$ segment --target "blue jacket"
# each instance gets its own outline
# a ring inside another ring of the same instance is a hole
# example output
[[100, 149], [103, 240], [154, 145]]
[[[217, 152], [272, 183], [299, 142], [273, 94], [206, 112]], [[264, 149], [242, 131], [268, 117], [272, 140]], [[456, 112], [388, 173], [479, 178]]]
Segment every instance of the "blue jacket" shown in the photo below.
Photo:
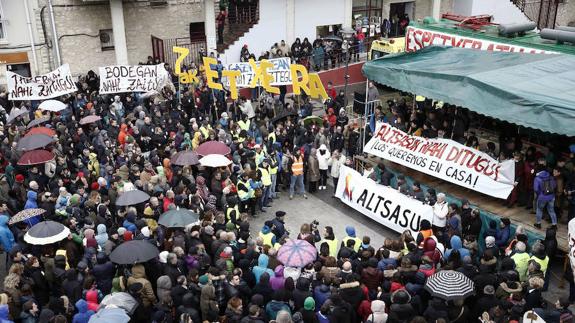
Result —
[[548, 202], [554, 199], [555, 195], [554, 193], [546, 195], [544, 193], [544, 182], [548, 180], [551, 181], [551, 185], [553, 189], [556, 189], [556, 185], [557, 185], [555, 180], [547, 171], [543, 170], [536, 174], [534, 182], [534, 191], [537, 196], [537, 200], [543, 202]]
[[270, 320], [275, 320], [279, 311], [283, 310], [286, 311], [291, 314], [291, 310], [289, 306], [285, 303], [280, 301], [273, 300], [267, 304], [265, 308], [267, 316]]
[[132, 222], [131, 222], [127, 219], [126, 218], [123, 222], [122, 226], [127, 230], [133, 232], [131, 233], [135, 234], [137, 230], [137, 226]]
[[13, 323], [13, 321], [9, 320], [9, 310], [8, 305], [4, 304], [2, 305], [0, 305], [0, 323]]
[[319, 311], [322, 306], [329, 298], [331, 295], [330, 287], [324, 284], [320, 285], [315, 287], [313, 293], [313, 297], [315, 300], [316, 307], [316, 311]]
[[253, 267], [252, 271], [255, 277], [256, 281], [256, 283], [259, 283], [260, 278], [263, 273], [266, 272], [271, 276], [269, 277], [274, 277], [274, 272], [270, 269], [268, 268], [269, 258], [268, 256], [264, 254], [260, 254], [259, 258], [258, 259], [258, 265]]
[[503, 228], [498, 230], [495, 239], [496, 237], [496, 245], [501, 248], [503, 248], [507, 247], [509, 238], [510, 238], [510, 226], [508, 225]]
[[37, 193], [34, 191], [31, 190], [27, 192], [27, 201], [26, 201], [24, 209], [38, 208], [37, 201]]
[[6, 252], [9, 252], [12, 248], [15, 243], [15, 241], [13, 233], [9, 229], [7, 224], [9, 220], [8, 216], [4, 215], [0, 215], [0, 242]]
[[83, 299], [79, 299], [75, 304], [76, 307], [78, 311], [78, 313], [74, 315], [72, 323], [88, 323], [88, 322], [90, 318], [95, 312], [91, 310], [88, 310], [88, 306], [87, 302]]
[[463, 260], [465, 256], [470, 256], [470, 253], [468, 249], [464, 248], [463, 248], [461, 239], [459, 236], [455, 235], [451, 237], [450, 242], [452, 249], [448, 249], [445, 253], [444, 255], [444, 259], [448, 259], [450, 255], [453, 250], [458, 250], [460, 255], [461, 260]]

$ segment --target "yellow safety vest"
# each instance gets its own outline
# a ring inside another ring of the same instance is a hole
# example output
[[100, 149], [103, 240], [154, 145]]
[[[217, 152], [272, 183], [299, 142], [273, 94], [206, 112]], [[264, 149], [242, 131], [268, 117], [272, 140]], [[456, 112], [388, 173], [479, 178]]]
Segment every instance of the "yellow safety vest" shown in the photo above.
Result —
[[325, 239], [321, 241], [320, 242], [320, 247], [324, 242], [328, 244], [329, 248], [329, 256], [336, 258], [337, 257], [338, 245], [338, 241], [337, 239], [329, 240]]
[[276, 142], [276, 137], [275, 132], [271, 132], [268, 136], [268, 139], [272, 144]]
[[239, 125], [240, 129], [247, 131], [249, 130], [250, 122], [250, 120], [246, 120], [248, 121], [246, 122], [242, 120], [239, 120], [238, 123], [238, 127]]
[[211, 128], [206, 128], [202, 126], [203, 127], [199, 127], [201, 128], [199, 129], [202, 134], [202, 135], [204, 138], [208, 138], [209, 136], [209, 129]]
[[354, 240], [355, 240], [354, 249], [355, 252], [358, 252], [360, 247], [362, 243], [362, 240], [356, 237], [355, 238], [347, 236], [342, 240], [343, 244], [343, 245], [347, 247], [347, 241], [351, 239]]
[[271, 179], [270, 173], [266, 168], [260, 167], [259, 169], [261, 173], [261, 180], [263, 185], [265, 186], [269, 186], [272, 184]]
[[236, 221], [240, 220], [239, 219], [240, 214], [238, 205], [235, 205], [233, 208], [229, 207], [227, 208], [226, 215], [226, 222], [230, 222], [231, 221], [231, 217], [230, 215], [232, 211], [235, 211], [236, 213]]
[[264, 150], [262, 149], [263, 150], [259, 153], [256, 152], [255, 158], [256, 164], [256, 165], [260, 165], [261, 163], [265, 158]]
[[292, 167], [292, 173], [294, 176], [303, 175], [303, 159], [300, 155], [299, 159], [297, 159], [293, 162]]
[[549, 261], [549, 257], [547, 255], [543, 260], [538, 257], [534, 256], [531, 256], [530, 260], [533, 260], [537, 262], [540, 266], [541, 267], [541, 271], [545, 274], [548, 266]]
[[[252, 197], [254, 193], [252, 189], [250, 189], [250, 187], [249, 183], [239, 180], [237, 184], [238, 190], [238, 195], [240, 199], [240, 200], [244, 201]], [[239, 189], [240, 184], [243, 184], [248, 190], [247, 192]]]
[[263, 245], [267, 245], [271, 247], [273, 246], [273, 240], [274, 234], [271, 232], [264, 234], [260, 231], [259, 233], [259, 237], [261, 237], [263, 242]]
[[274, 157], [270, 157], [270, 163], [274, 165], [276, 165], [272, 167], [271, 164], [269, 168], [270, 174], [271, 175], [276, 175], [278, 171], [278, 166], [277, 159]]

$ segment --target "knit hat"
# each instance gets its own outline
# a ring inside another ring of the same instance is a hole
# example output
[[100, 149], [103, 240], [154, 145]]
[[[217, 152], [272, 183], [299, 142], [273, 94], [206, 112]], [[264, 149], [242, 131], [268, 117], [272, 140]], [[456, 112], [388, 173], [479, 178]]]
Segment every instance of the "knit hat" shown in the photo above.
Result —
[[144, 237], [149, 238], [150, 236], [150, 229], [146, 226], [141, 229], [141, 232]]
[[17, 174], [15, 177], [15, 181], [19, 183], [23, 183], [25, 179], [24, 175], [20, 174]]
[[76, 194], [75, 194], [71, 196], [69, 201], [71, 206], [75, 206], [79, 205], [80, 199], [80, 195]]
[[202, 285], [206, 285], [208, 282], [209, 281], [208, 276], [209, 275], [205, 274], [201, 276], [200, 276], [198, 280], [199, 284]]
[[226, 231], [231, 232], [235, 230], [236, 228], [235, 224], [230, 221], [231, 222], [226, 223]]
[[314, 310], [315, 308], [315, 301], [313, 297], [307, 297], [304, 302], [304, 309], [307, 310]]
[[93, 182], [90, 187], [92, 191], [96, 191], [99, 190], [100, 187], [98, 183], [97, 182]]
[[117, 230], [118, 235], [123, 236], [126, 231], [126, 228], [122, 227], [119, 227]]
[[346, 234], [351, 237], [356, 237], [355, 228], [351, 226], [346, 226], [345, 231], [346, 229]]
[[29, 186], [30, 188], [34, 190], [38, 190], [39, 188], [39, 186], [37, 182], [35, 181], [30, 181]]
[[168, 251], [163, 251], [159, 253], [159, 259], [160, 263], [167, 263], [167, 257], [169, 253]]
[[92, 247], [93, 248], [97, 248], [98, 246], [98, 244], [96, 239], [92, 237], [93, 238], [87, 238], [86, 241], [86, 247], [88, 248]]
[[144, 210], [144, 215], [147, 216], [153, 216], [154, 214], [154, 213], [153, 209], [149, 206], [147, 206]]
[[126, 230], [123, 235], [124, 241], [131, 241], [133, 239], [133, 235], [131, 231], [127, 230]]

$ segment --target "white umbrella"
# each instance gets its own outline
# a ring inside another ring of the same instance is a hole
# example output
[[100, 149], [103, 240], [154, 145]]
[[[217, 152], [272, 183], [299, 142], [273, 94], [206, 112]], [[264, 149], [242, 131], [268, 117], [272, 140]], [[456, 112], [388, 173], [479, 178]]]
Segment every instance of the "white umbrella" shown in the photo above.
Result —
[[205, 167], [211, 167], [215, 168], [228, 166], [233, 162], [228, 159], [228, 158], [222, 155], [216, 154], [211, 154], [203, 157], [199, 160], [201, 165]]
[[16, 118], [29, 112], [26, 108], [18, 109], [20, 108], [13, 108], [7, 117], [6, 122], [8, 124], [15, 120]]
[[52, 221], [43, 221], [38, 223], [31, 227], [25, 235], [24, 240], [30, 244], [35, 245], [45, 245], [55, 243], [67, 238], [70, 233], [70, 230], [62, 224], [58, 222]]
[[46, 100], [41, 103], [38, 108], [41, 110], [54, 112], [58, 112], [66, 109], [67, 105], [60, 101], [54, 100]]

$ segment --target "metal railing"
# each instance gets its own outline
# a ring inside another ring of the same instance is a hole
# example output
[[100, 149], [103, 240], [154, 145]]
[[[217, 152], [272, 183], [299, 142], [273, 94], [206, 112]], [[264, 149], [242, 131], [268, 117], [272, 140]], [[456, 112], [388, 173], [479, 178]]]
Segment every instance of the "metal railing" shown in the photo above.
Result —
[[555, 24], [557, 15], [559, 1], [555, 0], [512, 0], [512, 3], [516, 6], [531, 20], [536, 23], [539, 29], [548, 28], [555, 28]]
[[232, 25], [235, 24], [256, 24], [259, 20], [259, 6], [257, 2], [256, 3], [244, 5], [230, 5], [227, 7], [227, 11], [228, 17], [227, 15], [228, 24]]
[[205, 57], [207, 55], [206, 48], [206, 41], [191, 42], [189, 38], [174, 38], [172, 39], [165, 39], [163, 40], [165, 63], [169, 64], [172, 67], [174, 67], [176, 60], [179, 56], [179, 54], [173, 52], [173, 46], [183, 47], [189, 49], [189, 55], [183, 60], [183, 64], [189, 66], [192, 62], [197, 64], [201, 64], [201, 56], [202, 50]]

